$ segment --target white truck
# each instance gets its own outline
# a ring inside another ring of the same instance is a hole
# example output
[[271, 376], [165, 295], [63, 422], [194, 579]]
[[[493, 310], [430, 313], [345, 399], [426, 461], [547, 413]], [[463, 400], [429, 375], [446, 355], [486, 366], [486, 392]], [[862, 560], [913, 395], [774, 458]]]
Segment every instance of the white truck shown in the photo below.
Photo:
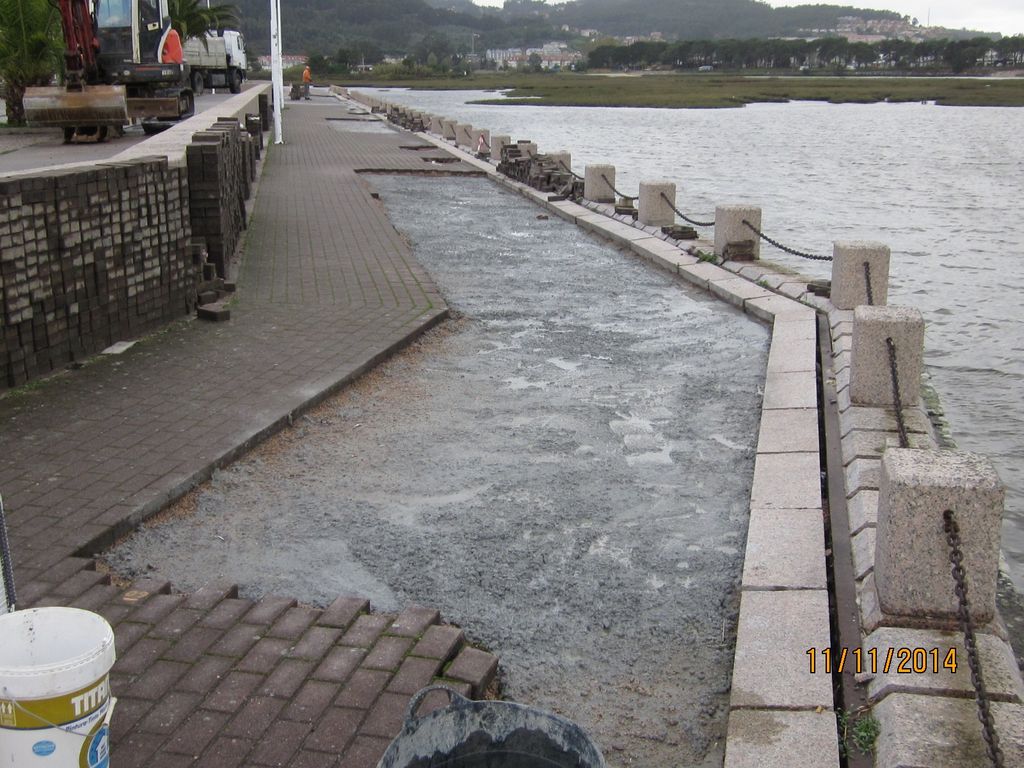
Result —
[[228, 87], [231, 93], [240, 93], [242, 82], [247, 76], [247, 60], [243, 35], [239, 31], [224, 30], [216, 33], [211, 32], [204, 38], [192, 38], [186, 41], [183, 46], [184, 60], [189, 64], [192, 89], [196, 96], [201, 95], [205, 88]]

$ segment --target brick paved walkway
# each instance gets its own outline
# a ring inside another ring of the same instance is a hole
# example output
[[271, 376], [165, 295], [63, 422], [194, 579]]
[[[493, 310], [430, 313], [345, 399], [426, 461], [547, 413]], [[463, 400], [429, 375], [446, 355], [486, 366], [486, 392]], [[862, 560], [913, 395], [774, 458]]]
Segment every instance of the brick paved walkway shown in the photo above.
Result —
[[[73, 605], [102, 613], [114, 626], [118, 658], [110, 683], [118, 700], [112, 722], [112, 763], [118, 768], [168, 768], [172, 766], [336, 766], [340, 768], [372, 768], [399, 729], [411, 695], [437, 679], [470, 697], [480, 697], [495, 675], [497, 658], [465, 644], [461, 628], [440, 625], [438, 611], [413, 606], [398, 615], [370, 614], [367, 600], [342, 596], [324, 610], [296, 604], [294, 599], [271, 596], [258, 601], [240, 599], [234, 586], [210, 585], [190, 595], [172, 594], [166, 582], [142, 581], [125, 590], [110, 585], [108, 577], [91, 569], [91, 560], [70, 558], [59, 567], [69, 576], [37, 604]], [[425, 702], [422, 713], [444, 701], [439, 698]]]
[[[116, 625], [118, 654], [112, 689], [121, 699], [114, 721], [114, 760], [119, 768], [130, 766], [231, 765], [370, 766], [395, 732], [408, 695], [441, 672], [476, 690], [493, 676], [494, 657], [462, 646], [461, 631], [439, 627], [437, 612], [415, 608], [397, 617], [365, 614], [366, 602], [345, 597], [323, 612], [280, 597], [253, 603], [237, 598], [237, 589], [211, 587], [193, 595], [171, 595], [166, 584], [142, 584], [125, 591], [113, 586], [88, 557], [208, 477], [210, 473], [288, 422], [291, 416], [325, 397], [444, 316], [444, 301], [356, 170], [423, 171], [425, 153], [401, 148], [422, 142], [410, 135], [338, 131], [327, 120], [353, 117], [336, 100], [323, 98], [295, 105], [286, 112], [286, 144], [270, 149], [245, 245], [237, 301], [228, 324], [180, 322], [118, 356], [100, 356], [82, 367], [0, 399], [0, 488], [7, 510], [21, 607], [60, 604], [97, 609]], [[467, 165], [445, 165], [445, 172], [476, 172]]]

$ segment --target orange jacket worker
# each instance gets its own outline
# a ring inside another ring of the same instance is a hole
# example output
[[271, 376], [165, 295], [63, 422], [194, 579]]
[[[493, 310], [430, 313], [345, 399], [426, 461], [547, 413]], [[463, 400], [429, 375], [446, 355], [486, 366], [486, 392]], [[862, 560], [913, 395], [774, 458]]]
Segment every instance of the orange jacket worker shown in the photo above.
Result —
[[304, 96], [306, 100], [310, 100], [310, 86], [312, 79], [310, 66], [307, 64], [304, 69], [302, 74], [303, 88]]

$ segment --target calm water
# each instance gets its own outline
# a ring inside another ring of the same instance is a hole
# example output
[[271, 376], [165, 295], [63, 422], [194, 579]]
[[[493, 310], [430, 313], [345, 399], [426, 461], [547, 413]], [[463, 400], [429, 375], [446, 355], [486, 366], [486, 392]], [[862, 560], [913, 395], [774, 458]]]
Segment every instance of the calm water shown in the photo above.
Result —
[[[617, 166], [617, 188], [634, 194], [640, 180], [665, 178], [677, 182], [680, 208], [699, 219], [713, 214], [715, 203], [750, 201], [763, 207], [765, 233], [798, 249], [830, 255], [833, 240], [868, 239], [886, 242], [893, 251], [890, 303], [919, 307], [927, 319], [926, 361], [961, 449], [984, 453], [994, 461], [1009, 492], [1002, 539], [1007, 569], [1019, 592], [1024, 590], [1024, 319], [1019, 299], [1024, 281], [1024, 231], [1020, 203], [1024, 196], [1024, 109], [939, 107], [925, 104], [832, 105], [813, 103], [771, 104], [724, 110], [675, 110], [482, 106], [466, 103], [494, 93], [379, 91], [386, 98], [538, 143], [542, 151], [569, 149], [578, 173], [586, 163], [607, 162]], [[810, 274], [828, 276], [830, 267], [788, 256], [768, 247], [764, 255]]]

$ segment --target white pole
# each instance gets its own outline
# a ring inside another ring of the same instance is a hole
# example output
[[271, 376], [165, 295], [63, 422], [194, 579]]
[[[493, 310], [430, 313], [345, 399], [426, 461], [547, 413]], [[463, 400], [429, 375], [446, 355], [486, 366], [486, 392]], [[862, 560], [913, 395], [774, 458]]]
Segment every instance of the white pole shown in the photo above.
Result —
[[271, 59], [273, 99], [274, 139], [274, 144], [283, 144], [281, 112], [282, 108], [283, 79], [282, 64], [279, 44], [280, 38], [280, 22], [277, 0], [270, 0], [271, 28]]
[[[280, 0], [275, 0], [277, 7], [278, 30], [277, 43], [277, 51], [279, 60], [283, 63], [283, 33], [282, 35], [283, 20]], [[284, 99], [283, 76], [278, 83], [279, 96], [281, 104], [283, 105]]]

